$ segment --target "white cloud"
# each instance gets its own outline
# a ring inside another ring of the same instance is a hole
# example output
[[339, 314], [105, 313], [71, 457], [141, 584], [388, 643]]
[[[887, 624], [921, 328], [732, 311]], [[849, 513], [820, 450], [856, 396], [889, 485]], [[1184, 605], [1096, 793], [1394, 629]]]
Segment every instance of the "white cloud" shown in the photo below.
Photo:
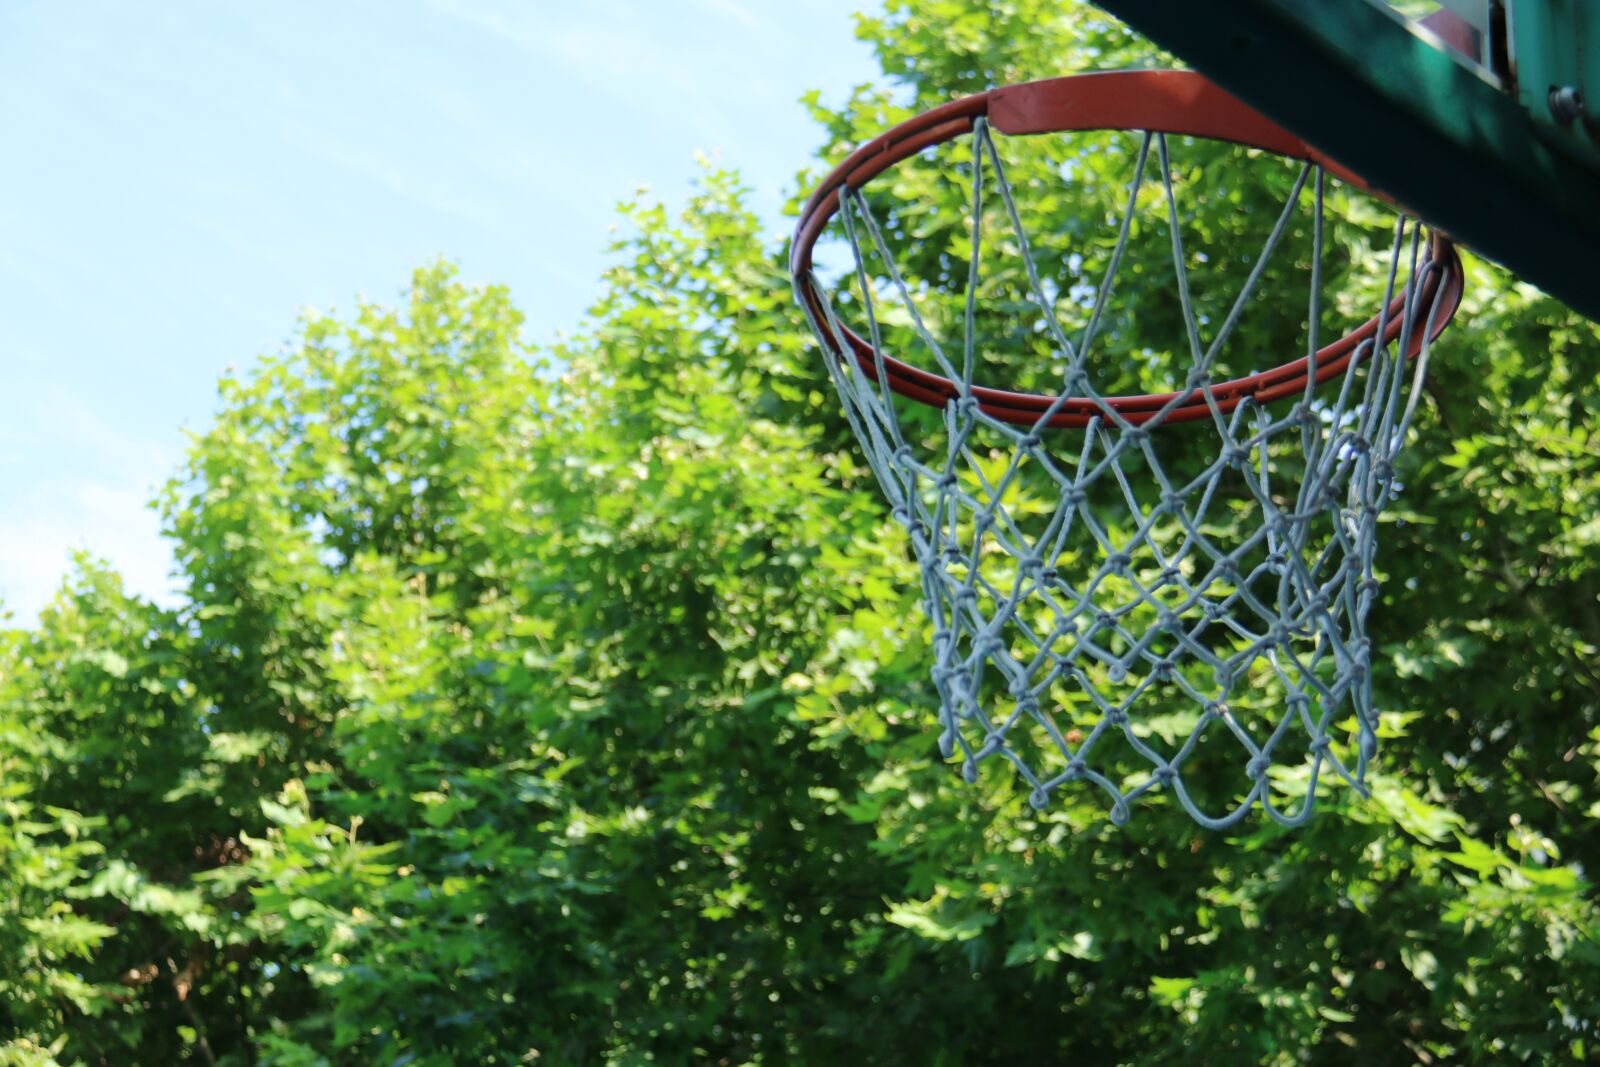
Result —
[[[29, 625], [58, 589], [75, 552], [84, 551], [107, 561], [122, 574], [129, 592], [169, 603], [174, 599], [171, 550], [160, 535], [160, 519], [147, 505], [156, 487], [176, 466], [177, 449], [121, 432], [71, 396], [48, 395], [19, 412], [1, 404], [0, 457], [0, 603], [16, 625]], [[34, 476], [48, 469], [49, 477]]]
[[[552, 6], [509, 7], [475, 0], [429, 0], [429, 6], [443, 15], [486, 32], [511, 47], [542, 60], [556, 59], [571, 78], [648, 109], [655, 101], [636, 95], [639, 87], [653, 82], [698, 100], [713, 99], [722, 86], [718, 79], [725, 73], [718, 64], [706, 62], [709, 55], [663, 49], [660, 42], [651, 37], [644, 21], [621, 4], [595, 3], [559, 8]], [[737, 19], [742, 9], [728, 0], [708, 0], [707, 7]], [[739, 20], [749, 28], [756, 23], [747, 17]]]
[[749, 29], [757, 29], [762, 25], [759, 19], [742, 3], [737, 0], [701, 0], [702, 5], [707, 9], [730, 18]]
[[169, 574], [173, 562], [170, 548], [160, 535], [159, 518], [144, 505], [149, 493], [138, 489], [90, 481], [45, 499], [22, 501], [24, 514], [0, 518], [0, 600], [17, 625], [29, 625], [59, 589], [76, 552], [83, 551], [108, 561], [123, 577], [127, 591], [164, 603], [173, 603], [176, 595]]

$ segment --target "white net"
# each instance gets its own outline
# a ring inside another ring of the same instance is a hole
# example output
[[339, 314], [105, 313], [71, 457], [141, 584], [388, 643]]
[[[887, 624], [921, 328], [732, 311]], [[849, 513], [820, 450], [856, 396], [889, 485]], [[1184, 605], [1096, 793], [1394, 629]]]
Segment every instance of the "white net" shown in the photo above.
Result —
[[[844, 327], [838, 299], [811, 272], [797, 280], [851, 425], [917, 555], [932, 632], [942, 751], [973, 782], [986, 760], [1009, 761], [1041, 809], [1069, 783], [1092, 783], [1107, 795], [1113, 821], [1126, 821], [1133, 801], [1157, 789], [1173, 796], [1201, 826], [1225, 828], [1258, 806], [1286, 825], [1305, 821], [1329, 772], [1360, 791], [1377, 739], [1367, 621], [1379, 588], [1374, 569], [1380, 514], [1397, 488], [1394, 462], [1418, 400], [1431, 341], [1453, 309], [1432, 244], [1409, 218], [1396, 217], [1369, 328], [1319, 352], [1327, 181], [1319, 166], [1298, 165], [1286, 200], [1224, 314], [1196, 310], [1170, 149], [1163, 134], [1142, 134], [1114, 241], [1104, 241], [1097, 284], [1072, 286], [1041, 270], [1000, 155], [982, 118], [972, 127], [965, 227], [971, 239], [955, 311], [940, 318], [928, 282], [901, 271], [880, 217], [863, 189], [841, 189], [838, 219], [855, 268], [842, 280], [858, 334]], [[1173, 263], [1166, 299], [1180, 334], [1178, 391], [1127, 402], [1101, 393], [1110, 370], [1090, 359], [1116, 315], [1118, 277], [1134, 219], [1156, 191]], [[1268, 376], [1228, 380], [1224, 355], [1286, 234], [1297, 227], [1308, 235], [1304, 381]], [[973, 376], [1007, 334], [985, 315], [986, 229], [1007, 223], [998, 255], [1021, 264], [1012, 333], [1048, 353], [1058, 390], [1026, 401], [985, 390]], [[946, 378], [943, 395], [886, 355], [887, 335], [901, 361], [915, 355]]]

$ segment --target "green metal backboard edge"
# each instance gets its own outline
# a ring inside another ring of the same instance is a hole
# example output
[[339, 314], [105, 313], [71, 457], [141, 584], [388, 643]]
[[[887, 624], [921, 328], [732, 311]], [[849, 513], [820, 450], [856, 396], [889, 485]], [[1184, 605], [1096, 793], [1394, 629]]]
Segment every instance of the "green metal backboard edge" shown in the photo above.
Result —
[[[1231, 92], [1346, 166], [1430, 223], [1583, 313], [1600, 321], [1600, 171], [1584, 161], [1584, 144], [1564, 143], [1565, 132], [1544, 113], [1536, 115], [1492, 76], [1456, 57], [1392, 11], [1363, 0], [1095, 0], [1103, 7]], [[1583, 6], [1575, 0], [1549, 0], [1541, 10], [1548, 15]], [[1527, 85], [1523, 98], [1544, 104], [1548, 87]], [[1598, 98], [1580, 121], [1592, 123], [1600, 107]], [[1574, 39], [1572, 49], [1591, 48], [1594, 42]]]

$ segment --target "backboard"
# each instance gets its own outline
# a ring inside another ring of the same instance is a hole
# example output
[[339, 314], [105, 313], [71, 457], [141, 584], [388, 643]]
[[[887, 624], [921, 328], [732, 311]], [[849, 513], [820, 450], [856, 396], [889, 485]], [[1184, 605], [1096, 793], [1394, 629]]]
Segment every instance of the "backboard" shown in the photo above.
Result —
[[1600, 241], [1600, 4], [1584, 0], [1232, 0], [1096, 0], [1104, 8], [1430, 223], [1592, 318], [1600, 319], [1600, 272], [1593, 267]]

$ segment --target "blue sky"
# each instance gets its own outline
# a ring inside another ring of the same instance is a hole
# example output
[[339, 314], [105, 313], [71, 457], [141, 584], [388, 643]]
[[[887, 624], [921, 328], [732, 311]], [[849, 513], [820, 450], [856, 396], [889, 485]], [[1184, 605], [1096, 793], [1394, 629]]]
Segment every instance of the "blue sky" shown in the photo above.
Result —
[[28, 622], [57, 586], [74, 548], [109, 558], [138, 592], [162, 597], [171, 560], [146, 501], [182, 458], [185, 429], [202, 429], [213, 410], [217, 375], [283, 347], [302, 308], [348, 308], [356, 296], [396, 299], [414, 267], [440, 254], [458, 260], [467, 279], [509, 283], [538, 341], [574, 327], [596, 289], [615, 205], [642, 184], [674, 203], [688, 191], [698, 150], [742, 171], [775, 235], [783, 230], [782, 199], [819, 138], [797, 99], [813, 87], [835, 102], [876, 70], [849, 17], [863, 0], [425, 0], [143, 4], [4, 0], [0, 15], [0, 477], [0, 597], [19, 622]]

